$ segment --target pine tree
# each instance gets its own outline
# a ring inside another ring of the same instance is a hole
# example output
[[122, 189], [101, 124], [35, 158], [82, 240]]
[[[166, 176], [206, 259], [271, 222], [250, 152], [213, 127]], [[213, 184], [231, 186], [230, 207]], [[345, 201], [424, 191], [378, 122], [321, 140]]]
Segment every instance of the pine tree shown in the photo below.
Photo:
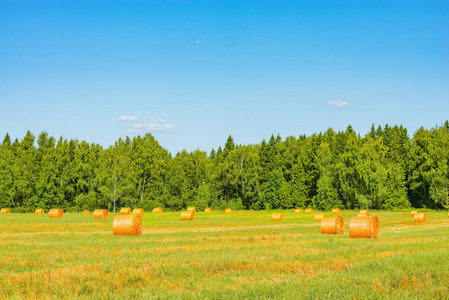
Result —
[[233, 138], [232, 138], [230, 134], [226, 142], [225, 146], [223, 150], [223, 155], [225, 159], [226, 157], [229, 153], [235, 149], [235, 146]]

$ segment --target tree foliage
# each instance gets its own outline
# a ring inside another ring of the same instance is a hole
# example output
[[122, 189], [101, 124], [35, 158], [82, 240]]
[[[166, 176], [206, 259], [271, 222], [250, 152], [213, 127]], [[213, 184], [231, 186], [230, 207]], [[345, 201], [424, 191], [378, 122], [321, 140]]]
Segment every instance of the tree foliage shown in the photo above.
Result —
[[236, 145], [232, 136], [228, 137], [223, 146], [207, 153], [199, 150], [189, 152], [184, 150], [172, 156], [150, 133], [132, 138], [119, 139], [114, 145], [106, 149], [98, 145], [76, 140], [56, 139], [43, 132], [36, 139], [30, 131], [20, 140], [13, 140], [7, 133], [0, 145], [0, 205], [22, 211], [42, 207], [48, 209], [54, 207], [76, 210], [102, 208], [107, 208], [114, 211], [123, 206], [142, 207], [148, 210], [158, 206], [171, 210], [179, 210], [187, 206], [244, 209], [267, 209], [309, 207], [328, 210], [335, 207], [389, 209], [410, 207], [449, 208], [449, 121], [443, 125], [430, 129], [419, 128], [410, 139], [406, 129], [401, 126], [375, 126], [364, 136], [357, 135], [350, 125], [345, 131], [335, 132], [331, 129], [311, 136], [287, 137], [284, 141], [279, 135], [255, 145]]

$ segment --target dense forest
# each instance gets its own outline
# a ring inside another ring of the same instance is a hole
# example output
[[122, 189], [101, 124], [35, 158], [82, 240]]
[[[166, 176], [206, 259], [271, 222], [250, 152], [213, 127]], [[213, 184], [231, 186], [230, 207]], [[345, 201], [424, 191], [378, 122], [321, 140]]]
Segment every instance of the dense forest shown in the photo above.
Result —
[[410, 138], [405, 127], [399, 126], [374, 127], [363, 137], [348, 126], [346, 130], [339, 132], [329, 129], [324, 133], [295, 137], [291, 136], [283, 140], [279, 135], [255, 145], [236, 145], [230, 135], [223, 148], [212, 149], [210, 153], [198, 150], [192, 152], [182, 151], [173, 156], [161, 146], [150, 133], [132, 138], [119, 139], [114, 145], [106, 149], [98, 145], [76, 140], [56, 139], [43, 132], [36, 138], [29, 131], [22, 140], [12, 141], [7, 133], [0, 146], [0, 207], [8, 207], [17, 212], [31, 211], [35, 208], [63, 208], [69, 211], [78, 211], [83, 209], [106, 208], [112, 211], [124, 206], [137, 207], [148, 210], [160, 206], [167, 210], [180, 210], [189, 205], [202, 209], [206, 207], [262, 210], [267, 209], [312, 208], [328, 210], [335, 207], [347, 209], [363, 208], [384, 209], [403, 208], [407, 207], [449, 209], [449, 121], [443, 125], [430, 130], [421, 128]]

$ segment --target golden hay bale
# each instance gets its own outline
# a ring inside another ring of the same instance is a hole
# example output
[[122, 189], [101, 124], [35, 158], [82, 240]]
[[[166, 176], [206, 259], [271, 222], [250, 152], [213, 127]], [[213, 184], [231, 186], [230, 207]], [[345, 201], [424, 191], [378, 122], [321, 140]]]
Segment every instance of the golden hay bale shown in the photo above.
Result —
[[418, 213], [414, 215], [414, 222], [417, 223], [422, 223], [427, 221], [427, 218], [426, 213]]
[[193, 211], [183, 211], [181, 214], [181, 220], [194, 220], [195, 216], [195, 212]]
[[339, 208], [335, 208], [333, 209], [332, 210], [332, 214], [337, 214], [338, 216], [341, 212]]
[[118, 215], [114, 217], [113, 222], [113, 234], [116, 235], [140, 235], [142, 232], [142, 219], [140, 215], [138, 214], [128, 214], [126, 215]]
[[420, 212], [417, 211], [411, 211], [411, 216], [414, 216]]
[[358, 217], [367, 217], [369, 216], [369, 212], [365, 209], [363, 210], [361, 210], [357, 216]]
[[310, 209], [305, 209], [305, 213], [308, 214], [313, 214], [313, 209], [308, 208]]
[[48, 214], [49, 217], [52, 218], [62, 218], [64, 215], [64, 213], [62, 209], [51, 209]]
[[283, 214], [277, 213], [273, 213], [271, 216], [271, 221], [284, 221], [284, 218]]
[[136, 213], [140, 215], [142, 218], [144, 215], [144, 209], [138, 208], [137, 208], [133, 210], [133, 214], [137, 214]]
[[225, 213], [231, 213], [234, 211], [232, 209], [228, 208], [229, 209], [225, 209]]
[[0, 212], [2, 214], [9, 214], [10, 213], [10, 209], [8, 208], [2, 208]]
[[344, 221], [342, 217], [340, 216], [336, 216], [338, 217], [330, 217], [324, 218], [321, 222], [321, 233], [324, 234], [344, 234]]
[[351, 238], [374, 238], [379, 236], [380, 230], [380, 224], [377, 216], [365, 216], [363, 217], [355, 217], [351, 218], [349, 228], [349, 234]]
[[194, 207], [189, 207], [188, 206], [187, 211], [193, 211], [195, 213], [196, 212], [196, 208]]
[[206, 208], [205, 211], [205, 213], [211, 213], [212, 212], [211, 208]]
[[90, 214], [90, 211], [86, 209], [87, 210], [85, 210], [81, 213], [86, 214]]
[[158, 208], [154, 208], [152, 212], [155, 213], [162, 213], [162, 208], [160, 207], [156, 207]]
[[322, 221], [322, 219], [326, 216], [323, 214], [315, 214], [314, 217], [314, 221]]
[[295, 209], [295, 214], [302, 214], [303, 213], [303, 209]]
[[127, 207], [128, 208], [121, 208], [120, 213], [122, 215], [132, 214], [131, 213], [131, 208]]
[[45, 213], [44, 210], [45, 209], [36, 209], [35, 212], [35, 214], [39, 215], [43, 215]]
[[107, 219], [109, 216], [109, 211], [106, 209], [98, 209], [96, 210], [95, 210], [93, 214], [93, 218], [98, 219]]

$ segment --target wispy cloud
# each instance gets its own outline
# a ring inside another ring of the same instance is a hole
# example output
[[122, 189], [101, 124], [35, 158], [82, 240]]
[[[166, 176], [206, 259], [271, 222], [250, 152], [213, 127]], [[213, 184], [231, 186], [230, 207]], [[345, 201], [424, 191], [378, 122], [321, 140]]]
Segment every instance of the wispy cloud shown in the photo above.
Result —
[[347, 101], [343, 101], [340, 100], [336, 101], [331, 101], [326, 104], [333, 106], [335, 108], [340, 108], [344, 107], [349, 106], [349, 103]]
[[165, 120], [152, 117], [146, 118], [140, 118], [133, 116], [121, 116], [116, 120], [121, 121], [133, 122], [133, 128], [128, 131], [131, 133], [142, 133], [146, 131], [152, 131], [165, 132], [172, 131], [175, 129], [175, 125], [170, 124]]
[[138, 118], [133, 116], [122, 116], [117, 119], [119, 121], [138, 121]]
[[135, 129], [131, 129], [127, 132], [134, 133], [143, 133], [143, 130]]

